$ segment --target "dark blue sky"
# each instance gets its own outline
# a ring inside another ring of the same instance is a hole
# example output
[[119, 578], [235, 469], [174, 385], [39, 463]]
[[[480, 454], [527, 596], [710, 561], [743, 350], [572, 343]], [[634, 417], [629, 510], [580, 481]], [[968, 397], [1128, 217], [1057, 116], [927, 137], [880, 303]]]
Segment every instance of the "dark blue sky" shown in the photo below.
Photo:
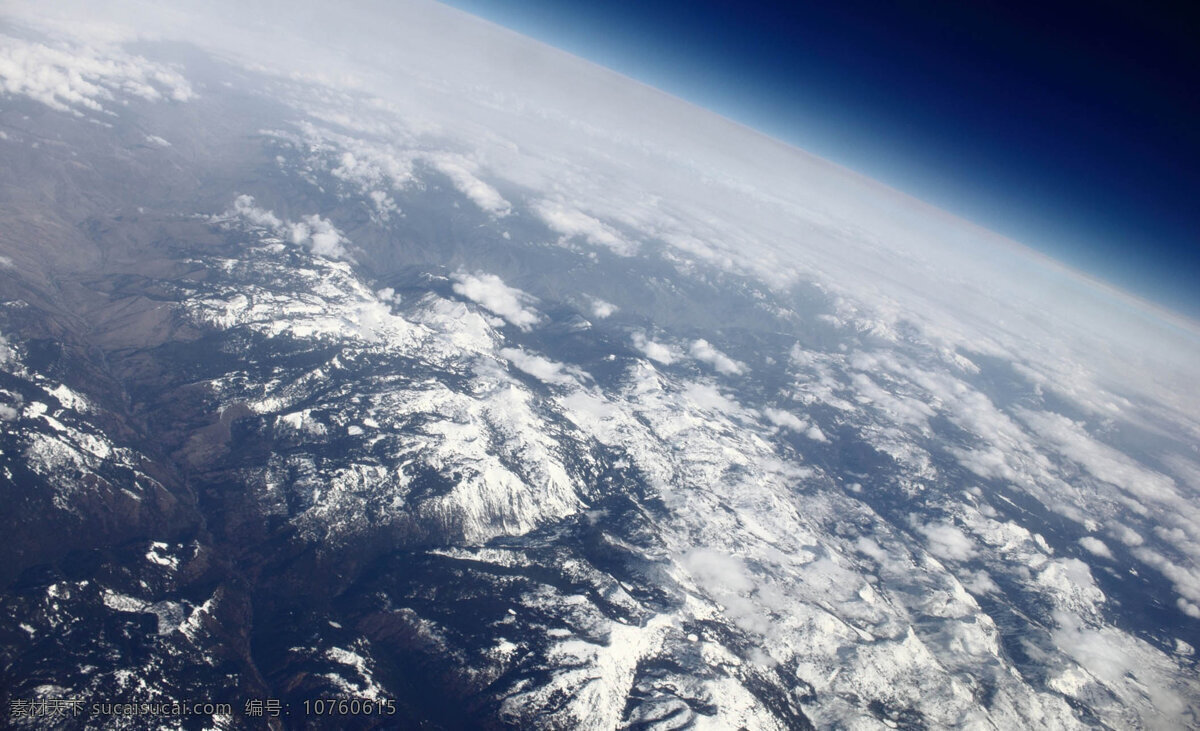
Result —
[[626, 74], [882, 181], [1192, 317], [1200, 317], [1200, 16], [1139, 0], [1031, 3], [990, 0], [767, 2], [616, 0], [449, 0], [451, 4]]

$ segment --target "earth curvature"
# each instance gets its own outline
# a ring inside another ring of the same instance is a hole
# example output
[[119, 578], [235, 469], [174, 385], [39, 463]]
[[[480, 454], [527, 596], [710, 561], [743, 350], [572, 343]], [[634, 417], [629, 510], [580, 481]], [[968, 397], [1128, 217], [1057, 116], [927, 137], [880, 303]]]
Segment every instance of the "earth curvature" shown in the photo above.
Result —
[[4, 725], [20, 728], [749, 728], [1183, 728], [1200, 726], [1200, 327], [991, 233], [853, 173], [614, 73], [447, 7], [421, 1], [288, 13], [283, 4], [10, 3], [0, 18], [0, 667]]

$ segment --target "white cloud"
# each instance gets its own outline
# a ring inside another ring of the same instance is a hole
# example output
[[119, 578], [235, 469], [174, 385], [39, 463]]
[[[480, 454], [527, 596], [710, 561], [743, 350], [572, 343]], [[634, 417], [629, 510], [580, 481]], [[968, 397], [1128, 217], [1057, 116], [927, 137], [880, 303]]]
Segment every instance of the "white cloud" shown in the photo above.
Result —
[[172, 145], [168, 140], [156, 135], [147, 135], [145, 138], [146, 142], [155, 146], [162, 147], [171, 147]]
[[1081, 546], [1091, 553], [1098, 556], [1111, 560], [1114, 558], [1108, 546], [1100, 540], [1091, 536], [1086, 536], [1079, 539]]
[[315, 254], [332, 259], [352, 259], [346, 246], [347, 240], [341, 232], [327, 219], [323, 218], [316, 214], [312, 214], [297, 222], [290, 224], [289, 237], [292, 243], [307, 246]]
[[1074, 461], [1098, 479], [1117, 486], [1136, 498], [1166, 504], [1186, 514], [1193, 513], [1200, 515], [1200, 511], [1180, 499], [1172, 479], [1143, 466], [1130, 457], [1098, 441], [1088, 433], [1082, 424], [1052, 412], [1022, 410], [1019, 415], [1039, 436], [1053, 444], [1062, 455]]
[[312, 146], [314, 138], [322, 145], [334, 145], [344, 148], [335, 166], [330, 169], [332, 175], [347, 182], [356, 184], [364, 190], [371, 190], [379, 188], [402, 188], [413, 181], [413, 156], [384, 145], [376, 145], [349, 137], [336, 134], [310, 126], [303, 129], [308, 138], [307, 146]]
[[0, 364], [6, 363], [12, 359], [15, 354], [14, 350], [7, 339], [3, 334], [0, 334]]
[[854, 373], [851, 377], [854, 388], [854, 398], [860, 402], [870, 404], [898, 423], [919, 426], [924, 426], [934, 413], [930, 406], [915, 399], [896, 395], [878, 385], [875, 380], [863, 373]]
[[921, 526], [918, 530], [927, 537], [927, 549], [939, 558], [958, 561], [964, 561], [970, 559], [975, 553], [975, 545], [962, 531], [954, 526], [944, 523], [938, 523]]
[[1108, 530], [1115, 538], [1126, 546], [1135, 547], [1143, 544], [1144, 540], [1140, 534], [1123, 524], [1114, 522], [1108, 526]]
[[743, 562], [737, 558], [716, 550], [705, 548], [696, 548], [684, 555], [681, 561], [700, 585], [712, 591], [728, 591], [738, 593], [745, 593], [754, 589], [754, 582], [749, 579]]
[[726, 254], [705, 243], [696, 237], [689, 234], [674, 232], [670, 232], [662, 235], [663, 241], [681, 251], [714, 265], [723, 270], [736, 270], [738, 266], [733, 259]]
[[764, 414], [772, 424], [783, 428], [787, 428], [797, 432], [803, 432], [809, 428], [809, 423], [789, 412], [774, 408], [769, 407], [764, 410]]
[[600, 319], [606, 319], [618, 310], [617, 306], [601, 299], [597, 298], [591, 298], [591, 307], [593, 315]]
[[1135, 662], [1124, 649], [1112, 642], [1112, 638], [1100, 631], [1083, 626], [1075, 616], [1066, 612], [1056, 611], [1055, 618], [1059, 626], [1053, 633], [1055, 644], [1071, 656], [1093, 675], [1108, 684], [1119, 683], [1126, 674], [1135, 668]]
[[1200, 603], [1200, 569], [1182, 566], [1162, 555], [1145, 547], [1133, 548], [1134, 555], [1144, 563], [1156, 569], [1172, 582], [1175, 590], [1182, 597], [1194, 603]]
[[697, 339], [690, 345], [690, 353], [693, 358], [711, 365], [720, 373], [728, 375], [739, 375], [745, 372], [746, 368], [744, 364], [734, 360], [718, 350], [707, 341], [703, 339]]
[[1054, 643], [1110, 691], [1132, 706], [1146, 705], [1142, 712], [1146, 727], [1180, 728], [1187, 725], [1188, 710], [1178, 691], [1195, 692], [1191, 687], [1179, 685], [1177, 666], [1149, 645], [1118, 630], [1108, 627], [1094, 628], [1088, 626], [1073, 614], [1056, 609], [1053, 616], [1058, 627], [1051, 632]]
[[593, 245], [603, 246], [622, 256], [631, 256], [637, 252], [637, 245], [627, 241], [608, 226], [597, 219], [577, 209], [558, 202], [542, 201], [533, 205], [532, 209], [547, 226], [566, 237], [580, 236]]
[[252, 196], [243, 194], [236, 197], [232, 209], [223, 214], [223, 218], [239, 217], [253, 225], [279, 231], [283, 227], [283, 223], [273, 212], [257, 206]]
[[970, 591], [975, 594], [994, 593], [1000, 592], [1000, 588], [988, 574], [986, 571], [978, 571], [963, 582], [964, 586]]
[[[274, 139], [278, 144], [291, 150], [293, 155], [276, 157], [277, 163], [286, 168], [293, 164], [303, 171], [326, 170], [348, 188], [366, 199], [374, 210], [373, 219], [384, 223], [401, 210], [390, 192], [407, 188], [415, 183], [414, 162], [422, 157], [418, 151], [396, 146], [393, 142], [407, 140], [404, 132], [387, 125], [370, 130], [371, 135], [388, 139], [386, 143], [339, 133], [306, 121], [297, 124], [298, 130], [264, 130], [260, 133]], [[342, 128], [357, 129], [374, 125], [363, 122], [365, 115], [349, 117], [342, 113], [332, 112], [327, 106], [306, 109], [311, 116], [332, 122]]]
[[77, 115], [79, 107], [96, 112], [106, 111], [102, 103], [115, 99], [120, 95], [128, 95], [152, 101], [167, 99], [185, 102], [193, 97], [193, 92], [188, 82], [174, 69], [125, 52], [113, 47], [91, 48], [79, 45], [54, 47], [7, 36], [0, 36], [0, 93], [26, 96], [59, 111], [74, 111]]
[[373, 190], [368, 192], [368, 197], [372, 202], [379, 220], [386, 221], [390, 220], [391, 215], [399, 211], [399, 209], [393, 198], [383, 191], [379, 190]]
[[564, 364], [556, 362], [518, 348], [505, 348], [500, 350], [499, 354], [520, 370], [545, 382], [560, 385], [571, 385], [576, 384], [576, 380], [566, 373]]
[[700, 588], [723, 606], [725, 614], [742, 629], [759, 633], [770, 631], [771, 623], [768, 613], [771, 608], [749, 597], [758, 588], [744, 561], [726, 552], [709, 548], [694, 548], [681, 557], [680, 562]]
[[[1098, 605], [1106, 601], [1105, 595], [1096, 585], [1088, 564], [1076, 558], [1060, 558], [1046, 561], [1038, 572], [1035, 583], [1053, 600], [1053, 606], [1086, 614], [1090, 616], [1096, 616]], [[1044, 550], [1048, 548], [1039, 534], [1034, 534], [1034, 539]]]
[[257, 206], [252, 196], [242, 194], [236, 197], [232, 208], [212, 220], [225, 223], [231, 219], [240, 219], [254, 226], [267, 229], [277, 235], [284, 236], [293, 244], [306, 246], [315, 254], [327, 258], [354, 261], [347, 247], [348, 239], [328, 220], [316, 214], [309, 215], [297, 222], [282, 220], [271, 211]]
[[710, 411], [716, 411], [732, 415], [742, 411], [740, 405], [723, 394], [716, 387], [706, 384], [694, 383], [687, 386], [681, 394], [691, 402], [702, 409]]
[[470, 160], [459, 155], [430, 155], [429, 158], [436, 168], [450, 179], [455, 188], [466, 196], [482, 209], [498, 216], [507, 216], [511, 211], [511, 206], [495, 188], [481, 180], [477, 176], [477, 166]]
[[891, 558], [886, 550], [873, 539], [865, 536], [860, 536], [855, 540], [854, 547], [858, 551], [874, 560], [882, 566], [888, 564]]
[[17, 410], [11, 406], [6, 404], [0, 404], [0, 421], [12, 421], [16, 419], [18, 415]]
[[521, 290], [507, 286], [499, 276], [488, 273], [470, 274], [460, 271], [453, 275], [455, 292], [469, 299], [521, 329], [527, 331], [541, 319], [534, 309], [525, 306], [527, 302], [531, 302], [534, 298]]
[[618, 422], [625, 415], [619, 407], [608, 401], [580, 390], [572, 392], [560, 400], [567, 417], [577, 424], [585, 425], [595, 433], [603, 435], [606, 442], [614, 440], [616, 432], [612, 425]]
[[818, 426], [796, 416], [790, 412], [769, 407], [763, 412], [769, 421], [777, 427], [784, 428], [803, 434], [811, 440], [819, 442], [827, 442], [828, 440], [825, 435]]
[[634, 346], [650, 359], [664, 365], [670, 365], [679, 356], [678, 352], [673, 347], [650, 340], [643, 332], [636, 332], [631, 336]]

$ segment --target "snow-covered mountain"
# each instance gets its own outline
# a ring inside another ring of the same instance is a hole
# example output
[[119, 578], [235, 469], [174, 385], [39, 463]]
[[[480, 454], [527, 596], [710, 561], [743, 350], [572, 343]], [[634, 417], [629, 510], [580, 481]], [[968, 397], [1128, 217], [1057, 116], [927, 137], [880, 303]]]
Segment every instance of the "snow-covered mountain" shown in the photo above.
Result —
[[[436, 4], [358, 5], [334, 16], [289, 7], [159, 8], [129, 2], [103, 7], [11, 3], [0, 27], [0, 493], [5, 503], [0, 686], [11, 726], [46, 728], [25, 701], [79, 699], [57, 727], [600, 728], [1176, 728], [1200, 725], [1195, 646], [1200, 639], [1200, 332], [1187, 323], [902, 195], [613, 74]], [[101, 703], [229, 703], [176, 716], [105, 716]], [[310, 705], [320, 699], [371, 701], [371, 712], [325, 717]], [[253, 700], [279, 700], [280, 716], [253, 714]]]

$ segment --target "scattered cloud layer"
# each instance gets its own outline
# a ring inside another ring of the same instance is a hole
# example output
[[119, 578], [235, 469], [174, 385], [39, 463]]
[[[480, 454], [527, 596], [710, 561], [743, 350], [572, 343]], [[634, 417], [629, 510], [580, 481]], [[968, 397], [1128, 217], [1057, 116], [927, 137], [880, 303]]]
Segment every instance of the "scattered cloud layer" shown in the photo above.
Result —
[[939, 558], [955, 561], [966, 561], [975, 555], [976, 547], [963, 531], [956, 527], [945, 523], [934, 523], [917, 528], [927, 538], [927, 547], [930, 552]]
[[478, 166], [470, 160], [460, 155], [431, 155], [429, 159], [438, 170], [449, 178], [455, 188], [483, 210], [498, 216], [507, 216], [511, 211], [511, 205], [496, 189], [478, 177]]
[[[821, 405], [803, 413], [830, 421], [899, 464], [908, 497], [952, 510], [946, 521], [913, 526], [916, 540], [946, 562], [1002, 560], [985, 571], [974, 566], [946, 591], [920, 591], [920, 601], [936, 596], [939, 608], [906, 606], [886, 618], [873, 592], [886, 592], [889, 582], [951, 581], [946, 573], [915, 576], [908, 544], [878, 531], [859, 541], [860, 560], [877, 562], [881, 580], [874, 589], [851, 584], [835, 547], [800, 541], [742, 559], [759, 538], [774, 549], [828, 514], [875, 520], [862, 504], [826, 495], [805, 505], [803, 520], [790, 513], [803, 498], [789, 484], [783, 501], [760, 489], [765, 465], [785, 474], [784, 459], [740, 438], [761, 429], [761, 421], [824, 442], [819, 426], [789, 409], [749, 411], [710, 383], [676, 384], [643, 361], [630, 367], [631, 403], [648, 404], [635, 420], [601, 394], [572, 391], [561, 399], [570, 419], [591, 424], [597, 438], [620, 442], [676, 516], [699, 515], [717, 524], [729, 513], [742, 522], [694, 526], [678, 562], [746, 630], [852, 648], [864, 626], [882, 635], [824, 667], [813, 662], [826, 648], [800, 646], [796, 671], [809, 684], [835, 686], [887, 666], [900, 668], [885, 684], [892, 690], [941, 662], [959, 662], [967, 646], [986, 646], [995, 636], [964, 638], [965, 627], [939, 628], [949, 605], [966, 617], [973, 611], [962, 592], [1001, 592], [993, 577], [1019, 580], [1072, 609], [1058, 618], [1053, 640], [1072, 659], [1050, 682], [1062, 694], [1089, 699], [1128, 688], [1128, 674], [1145, 683], [1162, 709], [1176, 707], [1158, 679], [1143, 671], [1154, 652], [1113, 629], [1095, 627], [1096, 590], [1086, 568], [1114, 560], [1110, 545], [1171, 580], [1182, 615], [1200, 618], [1200, 536], [1194, 484], [1162, 467], [1149, 468], [1104, 439], [1103, 420], [1162, 423], [1195, 436], [1192, 349], [1134, 332], [1119, 318], [1120, 300], [1098, 296], [1070, 274], [1032, 263], [974, 230], [847, 176], [830, 175], [819, 162], [752, 136], [736, 137], [699, 113], [650, 96], [645, 116], [685, 123], [629, 126], [616, 105], [595, 102], [609, 91], [604, 79], [572, 66], [546, 94], [478, 97], [483, 69], [421, 52], [418, 39], [393, 46], [446, 84], [427, 98], [421, 84], [363, 106], [343, 105], [336, 87], [296, 102], [298, 110], [353, 134], [296, 124], [294, 153], [333, 177], [340, 194], [361, 194], [381, 219], [398, 213], [397, 192], [415, 184], [414, 165], [433, 167], [478, 208], [496, 217], [526, 213], [498, 190], [528, 192], [534, 215], [573, 249], [581, 243], [623, 256], [642, 255], [705, 283], [749, 281], [766, 285], [783, 308], [796, 283], [811, 283], [829, 298], [829, 309], [804, 322], [846, 348], [836, 353], [793, 351], [794, 384], [780, 402]], [[193, 92], [171, 68], [108, 49], [23, 43], [0, 46], [0, 92], [24, 95], [56, 109], [107, 113], [125, 98], [186, 100]], [[946, 473], [924, 448], [941, 419], [965, 434], [947, 445], [971, 481], [1001, 483], [1095, 533], [1079, 540], [1085, 561], [1053, 559], [1045, 540], [1000, 515], [998, 497], [963, 484], [963, 498], [938, 493]], [[317, 213], [286, 221], [242, 195], [226, 214], [328, 258], [349, 257], [345, 236]], [[453, 291], [524, 331], [540, 322], [535, 298], [489, 273], [455, 273]], [[704, 341], [656, 331], [632, 333], [634, 348], [663, 366], [691, 357], [726, 376], [744, 374], [748, 367]], [[997, 359], [1036, 388], [1028, 402], [1050, 393], [1096, 419], [1015, 408], [973, 378], [988, 358]], [[389, 314], [395, 293], [384, 290], [338, 317], [305, 326], [327, 335], [356, 322], [361, 338], [402, 327]], [[488, 338], [464, 330], [459, 336], [563, 392], [578, 374], [564, 364], [517, 347], [494, 351]], [[758, 580], [757, 567], [800, 555], [810, 568], [803, 591]], [[328, 62], [319, 48], [305, 48], [279, 63], [319, 69]], [[463, 303], [444, 301], [463, 322], [484, 320]], [[677, 451], [657, 461], [646, 456], [657, 437]], [[711, 143], [704, 130], [738, 142], [736, 155]], [[250, 305], [234, 297], [217, 317], [233, 317]], [[617, 305], [593, 299], [593, 316], [608, 318]], [[364, 43], [346, 52], [374, 55], [389, 49]], [[543, 63], [532, 72], [553, 75], [559, 70]], [[989, 617], [967, 623], [983, 634]], [[822, 704], [844, 696], [821, 691]]]
[[606, 319], [616, 312], [619, 308], [613, 304], [598, 298], [591, 298], [591, 310], [593, 315], [600, 319]]
[[771, 407], [767, 407], [763, 412], [769, 422], [778, 427], [803, 434], [810, 439], [820, 442], [824, 442], [828, 440], [818, 426], [787, 411]]
[[4, 364], [11, 360], [15, 355], [15, 351], [7, 339], [3, 334], [0, 334], [0, 364]]
[[498, 353], [516, 368], [544, 382], [564, 386], [577, 385], [576, 379], [569, 375], [564, 364], [547, 359], [519, 348], [503, 348]]
[[470, 273], [459, 271], [453, 275], [454, 282], [453, 290], [460, 295], [478, 304], [487, 310], [523, 330], [529, 330], [541, 320], [540, 316], [529, 304], [533, 302], [534, 298], [521, 290], [506, 285], [498, 275], [487, 273]]
[[1084, 549], [1093, 554], [1102, 558], [1113, 560], [1113, 555], [1108, 547], [1103, 541], [1091, 536], [1086, 536], [1079, 539], [1079, 543]]
[[553, 201], [541, 201], [533, 205], [533, 210], [548, 227], [566, 238], [581, 237], [592, 245], [604, 247], [621, 256], [631, 256], [637, 252], [637, 245], [625, 239], [609, 226], [598, 219], [564, 203]]
[[73, 44], [51, 45], [0, 35], [0, 93], [26, 96], [59, 111], [71, 111], [79, 115], [82, 110], [97, 112], [111, 111], [104, 105], [129, 97], [152, 101], [186, 101], [195, 96], [191, 86], [179, 72], [170, 67], [110, 46], [94, 47]]
[[333, 259], [345, 259], [350, 258], [349, 253], [345, 245], [346, 241], [344, 237], [329, 220], [323, 218], [316, 214], [303, 217], [301, 221], [290, 224], [289, 238], [292, 243], [310, 248], [317, 255]]
[[640, 351], [649, 359], [663, 365], [670, 365], [681, 356], [679, 352], [671, 346], [650, 340], [645, 333], [639, 331], [632, 334], [632, 340], [634, 347]]
[[289, 221], [281, 219], [272, 211], [259, 207], [252, 196], [243, 194], [236, 197], [233, 206], [224, 213], [213, 218], [218, 223], [240, 220], [256, 227], [266, 229], [295, 245], [307, 247], [315, 254], [329, 259], [354, 261], [348, 247], [349, 242], [333, 223], [317, 214], [306, 215], [299, 221]]
[[728, 375], [742, 375], [746, 370], [745, 364], [734, 360], [718, 350], [705, 339], [698, 339], [692, 342], [689, 352], [694, 359], [707, 363], [720, 373]]

